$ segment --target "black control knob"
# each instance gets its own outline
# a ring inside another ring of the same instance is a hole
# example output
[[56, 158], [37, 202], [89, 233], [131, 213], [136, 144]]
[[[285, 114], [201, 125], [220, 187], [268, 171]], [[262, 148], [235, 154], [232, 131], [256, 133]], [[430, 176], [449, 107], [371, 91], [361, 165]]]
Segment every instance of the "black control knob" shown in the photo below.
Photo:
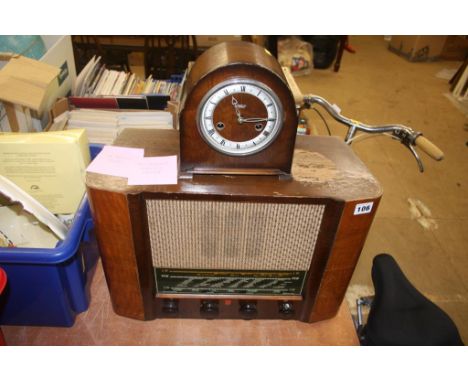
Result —
[[219, 311], [219, 305], [217, 301], [213, 300], [202, 300], [200, 306], [200, 312], [203, 314], [214, 315], [218, 313]]
[[279, 303], [279, 312], [284, 315], [287, 316], [294, 314], [294, 307], [292, 303], [288, 301], [284, 301]]
[[257, 307], [256, 302], [248, 301], [241, 301], [239, 310], [242, 314], [248, 318], [252, 318], [257, 315]]
[[178, 311], [178, 301], [174, 299], [164, 299], [162, 303], [162, 311], [166, 313], [177, 313]]

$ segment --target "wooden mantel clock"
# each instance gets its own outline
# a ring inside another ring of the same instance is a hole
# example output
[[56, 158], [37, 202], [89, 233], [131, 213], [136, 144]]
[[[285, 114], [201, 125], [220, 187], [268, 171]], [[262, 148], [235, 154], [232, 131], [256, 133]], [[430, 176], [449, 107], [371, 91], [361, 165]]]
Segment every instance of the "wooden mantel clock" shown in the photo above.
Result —
[[180, 169], [182, 174], [208, 173], [213, 174], [289, 174], [290, 172], [298, 122], [295, 102], [281, 68], [275, 58], [259, 45], [245, 42], [230, 42], [217, 45], [203, 53], [191, 68], [186, 81], [180, 116]]
[[297, 118], [295, 103], [289, 87], [277, 62], [260, 47], [248, 43], [237, 42], [218, 45], [205, 52], [193, 66], [187, 80], [180, 117], [180, 130], [126, 129], [118, 136], [113, 145], [144, 148], [146, 156], [179, 155], [181, 175], [176, 185], [129, 186], [125, 178], [88, 173], [86, 181], [100, 252], [114, 310], [121, 315], [142, 320], [158, 318], [200, 318], [289, 319], [311, 322], [332, 318], [339, 309], [366, 238], [382, 193], [380, 185], [348, 146], [336, 137], [296, 136]]

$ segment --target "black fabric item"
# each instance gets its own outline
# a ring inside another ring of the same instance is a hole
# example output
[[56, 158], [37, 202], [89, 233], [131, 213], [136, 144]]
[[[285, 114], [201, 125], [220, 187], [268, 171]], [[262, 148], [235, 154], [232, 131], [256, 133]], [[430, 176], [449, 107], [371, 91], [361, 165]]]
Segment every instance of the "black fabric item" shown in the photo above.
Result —
[[364, 344], [369, 345], [464, 345], [454, 323], [448, 315], [441, 309], [421, 294], [407, 279], [392, 256], [385, 254], [380, 254], [373, 259], [372, 278], [375, 290], [375, 297], [370, 310], [365, 332], [365, 339]]
[[328, 69], [332, 64], [337, 54], [338, 47], [338, 43], [340, 39], [340, 36], [334, 35], [320, 35], [318, 36], [302, 36], [303, 39], [311, 43], [313, 47], [313, 61], [315, 69]]

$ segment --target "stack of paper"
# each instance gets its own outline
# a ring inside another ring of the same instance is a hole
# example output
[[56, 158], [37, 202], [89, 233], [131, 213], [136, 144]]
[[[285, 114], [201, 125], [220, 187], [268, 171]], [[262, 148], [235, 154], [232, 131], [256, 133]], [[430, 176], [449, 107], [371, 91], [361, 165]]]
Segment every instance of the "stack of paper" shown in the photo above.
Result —
[[109, 111], [89, 109], [78, 109], [61, 114], [59, 117], [54, 119], [54, 126], [62, 126], [66, 124], [68, 129], [86, 129], [88, 137], [90, 143], [111, 144], [124, 128], [155, 129], [173, 129], [173, 117], [170, 112], [160, 111], [145, 111], [133, 112]]
[[0, 134], [0, 174], [7, 178], [42, 204], [51, 212], [57, 214], [66, 214], [75, 213], [85, 192], [84, 177], [85, 169], [90, 161], [89, 147], [85, 130], [30, 133]]

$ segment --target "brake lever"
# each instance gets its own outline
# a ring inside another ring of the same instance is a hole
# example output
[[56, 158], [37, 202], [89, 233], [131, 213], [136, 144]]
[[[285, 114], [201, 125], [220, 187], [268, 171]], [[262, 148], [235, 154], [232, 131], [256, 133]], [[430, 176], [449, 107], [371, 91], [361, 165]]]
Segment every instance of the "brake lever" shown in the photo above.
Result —
[[407, 127], [403, 128], [399, 127], [394, 129], [392, 133], [393, 136], [401, 142], [404, 146], [408, 148], [416, 160], [418, 165], [419, 170], [421, 173], [424, 172], [424, 167], [421, 159], [418, 153], [414, 148], [415, 144], [417, 138], [423, 134], [415, 131]]
[[419, 155], [412, 145], [404, 145], [408, 148], [415, 158], [418, 164], [419, 170], [421, 173], [424, 172], [424, 167], [422, 162], [419, 156]]

